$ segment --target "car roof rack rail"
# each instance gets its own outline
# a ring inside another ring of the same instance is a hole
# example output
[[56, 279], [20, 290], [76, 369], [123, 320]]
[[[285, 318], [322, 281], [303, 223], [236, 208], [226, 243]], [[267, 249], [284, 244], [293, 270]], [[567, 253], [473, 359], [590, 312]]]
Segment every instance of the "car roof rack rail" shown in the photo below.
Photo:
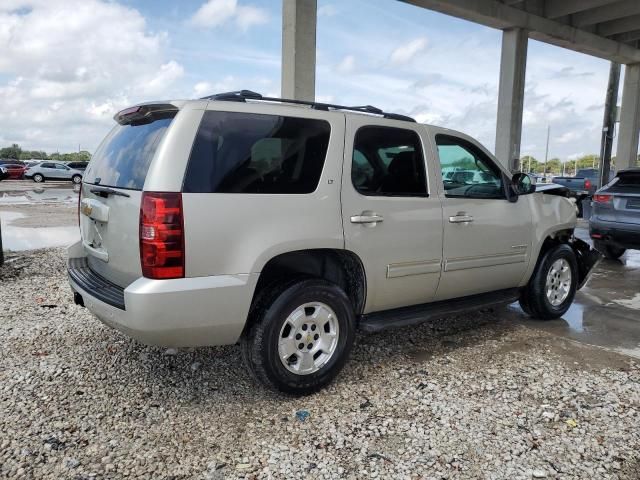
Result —
[[305, 105], [317, 110], [327, 111], [332, 110], [343, 110], [378, 115], [388, 119], [412, 122], [416, 122], [415, 118], [400, 114], [386, 112], [376, 107], [370, 105], [360, 106], [348, 106], [319, 102], [308, 101], [264, 96], [256, 92], [249, 90], [240, 90], [215, 94], [203, 97], [200, 99], [208, 100], [246, 102], [248, 100], [287, 103], [299, 105]]

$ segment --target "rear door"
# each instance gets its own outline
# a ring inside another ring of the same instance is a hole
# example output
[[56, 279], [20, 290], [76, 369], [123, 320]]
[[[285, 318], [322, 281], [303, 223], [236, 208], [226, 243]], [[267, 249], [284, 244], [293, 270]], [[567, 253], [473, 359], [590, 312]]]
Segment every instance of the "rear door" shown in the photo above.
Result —
[[428, 302], [435, 294], [440, 276], [442, 247], [442, 207], [433, 185], [427, 185], [432, 176], [427, 174], [426, 150], [421, 134], [425, 128], [416, 124], [361, 116], [347, 115], [342, 186], [342, 214], [346, 249], [355, 252], [362, 260], [366, 269], [367, 291], [365, 313]]
[[115, 126], [96, 151], [86, 171], [81, 191], [80, 220], [81, 236], [91, 269], [115, 284], [125, 287], [142, 275], [139, 253], [139, 216], [142, 192], [150, 165], [158, 148], [176, 116], [177, 110], [166, 110], [154, 113], [139, 121]]
[[640, 170], [629, 172], [620, 172], [616, 180], [607, 189], [607, 193], [613, 194], [613, 221], [625, 224], [633, 224], [640, 225]]
[[57, 176], [57, 172], [54, 163], [46, 162], [45, 162], [41, 164], [40, 169], [39, 169], [41, 174], [46, 178], [58, 178]]

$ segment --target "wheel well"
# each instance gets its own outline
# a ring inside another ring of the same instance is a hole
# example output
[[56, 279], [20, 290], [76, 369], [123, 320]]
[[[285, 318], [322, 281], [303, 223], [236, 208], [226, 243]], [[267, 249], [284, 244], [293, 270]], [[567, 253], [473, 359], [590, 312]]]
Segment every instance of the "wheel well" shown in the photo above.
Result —
[[311, 249], [284, 253], [273, 258], [262, 269], [253, 297], [254, 301], [263, 290], [283, 280], [289, 279], [297, 275], [324, 279], [333, 283], [342, 288], [350, 300], [357, 315], [363, 312], [366, 295], [366, 279], [363, 265], [358, 256], [352, 252], [344, 250], [328, 249]]
[[546, 237], [540, 249], [536, 263], [536, 269], [547, 251], [558, 245], [565, 243], [569, 243], [570, 238], [573, 236], [573, 230], [562, 230], [553, 233]]

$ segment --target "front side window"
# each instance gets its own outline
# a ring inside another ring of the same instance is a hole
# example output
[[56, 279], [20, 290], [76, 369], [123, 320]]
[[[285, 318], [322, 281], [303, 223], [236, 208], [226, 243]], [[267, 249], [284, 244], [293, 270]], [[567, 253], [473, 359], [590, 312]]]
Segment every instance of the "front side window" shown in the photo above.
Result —
[[243, 193], [266, 194], [311, 194], [317, 187], [323, 168], [330, 138], [330, 124], [324, 120], [249, 113], [206, 111], [197, 134], [191, 154], [183, 187], [185, 193]]
[[436, 142], [439, 155], [445, 194], [448, 197], [476, 198], [481, 199], [501, 199], [505, 198], [500, 171], [486, 154], [470, 142], [459, 138], [443, 135], [436, 135]]
[[427, 196], [425, 167], [420, 140], [416, 132], [398, 128], [367, 126], [359, 129], [355, 135], [351, 175], [353, 185], [360, 194], [372, 196]]

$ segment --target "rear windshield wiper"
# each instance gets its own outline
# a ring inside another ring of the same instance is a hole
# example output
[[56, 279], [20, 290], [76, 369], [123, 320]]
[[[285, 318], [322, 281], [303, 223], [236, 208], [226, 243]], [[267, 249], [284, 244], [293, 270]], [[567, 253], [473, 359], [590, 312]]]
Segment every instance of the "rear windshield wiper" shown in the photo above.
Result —
[[121, 196], [126, 197], [130, 197], [130, 195], [126, 193], [108, 187], [102, 186], [95, 186], [90, 188], [90, 192], [105, 198], [111, 195]]

